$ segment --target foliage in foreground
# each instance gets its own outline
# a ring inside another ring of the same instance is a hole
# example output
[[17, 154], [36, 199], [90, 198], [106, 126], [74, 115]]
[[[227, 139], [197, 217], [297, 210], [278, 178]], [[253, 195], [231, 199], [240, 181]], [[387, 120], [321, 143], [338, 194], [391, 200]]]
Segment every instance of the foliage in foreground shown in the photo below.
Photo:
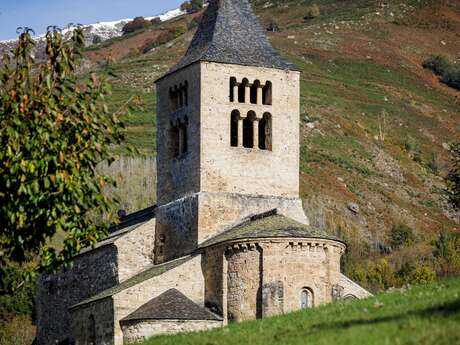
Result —
[[332, 304], [315, 309], [267, 319], [231, 325], [225, 328], [206, 332], [157, 337], [143, 343], [141, 345], [195, 345], [210, 344], [229, 345], [240, 344], [269, 345], [273, 344], [348, 345], [412, 344], [437, 345], [460, 344], [460, 279], [443, 281], [429, 286], [418, 287], [381, 295], [367, 300]]
[[[115, 158], [110, 149], [112, 145], [119, 145], [124, 139], [123, 126], [116, 115], [110, 116], [104, 102], [105, 96], [109, 91], [107, 83], [98, 81], [94, 74], [87, 80], [78, 80], [77, 69], [84, 38], [81, 29], [75, 30], [71, 41], [64, 41], [59, 29], [53, 28], [47, 33], [46, 62], [40, 65], [36, 64], [33, 58], [34, 43], [28, 28], [20, 35], [18, 44], [11, 56], [4, 56], [0, 67], [0, 161], [0, 293], [14, 290], [21, 281], [12, 282], [6, 275], [7, 265], [29, 263], [40, 271], [50, 271], [70, 261], [83, 247], [94, 244], [106, 233], [113, 199], [102, 193], [105, 186], [113, 184], [112, 179], [97, 174], [96, 165], [102, 161], [113, 162]], [[50, 243], [57, 233], [65, 239], [55, 247]], [[93, 219], [102, 219], [97, 224]]]

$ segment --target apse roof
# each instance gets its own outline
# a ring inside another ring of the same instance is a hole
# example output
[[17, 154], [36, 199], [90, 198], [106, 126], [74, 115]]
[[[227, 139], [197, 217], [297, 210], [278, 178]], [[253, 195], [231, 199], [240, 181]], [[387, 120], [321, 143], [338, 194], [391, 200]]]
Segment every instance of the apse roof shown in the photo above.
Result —
[[171, 289], [154, 298], [126, 317], [121, 320], [121, 322], [133, 321], [156, 320], [207, 320], [222, 321], [222, 318], [195, 303], [184, 295], [179, 291], [175, 289]]
[[329, 234], [322, 230], [301, 223], [278, 213], [276, 209], [262, 214], [251, 217], [245, 221], [226, 231], [216, 236], [201, 244], [202, 248], [212, 246], [220, 243], [246, 239], [269, 238], [309, 238], [328, 239], [336, 241], [341, 241], [337, 238]]

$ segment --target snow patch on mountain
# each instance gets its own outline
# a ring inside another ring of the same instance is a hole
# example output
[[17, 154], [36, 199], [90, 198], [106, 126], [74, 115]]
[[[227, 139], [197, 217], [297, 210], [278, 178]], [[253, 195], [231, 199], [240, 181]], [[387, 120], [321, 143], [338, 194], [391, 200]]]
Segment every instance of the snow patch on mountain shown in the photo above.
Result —
[[[127, 18], [114, 21], [100, 22], [93, 24], [83, 25], [83, 29], [86, 37], [86, 45], [90, 45], [96, 42], [101, 42], [113, 38], [121, 36], [123, 34], [122, 30], [125, 25], [134, 19]], [[171, 10], [157, 16], [150, 17], [146, 17], [147, 20], [151, 20], [158, 17], [163, 21], [167, 21], [186, 13], [179, 8], [177, 9]], [[0, 41], [0, 45], [9, 47], [18, 41], [15, 38], [10, 40], [6, 40]], [[70, 27], [63, 30], [62, 32], [64, 36], [70, 35], [75, 27]], [[45, 40], [45, 34], [34, 37], [35, 40], [39, 42]]]

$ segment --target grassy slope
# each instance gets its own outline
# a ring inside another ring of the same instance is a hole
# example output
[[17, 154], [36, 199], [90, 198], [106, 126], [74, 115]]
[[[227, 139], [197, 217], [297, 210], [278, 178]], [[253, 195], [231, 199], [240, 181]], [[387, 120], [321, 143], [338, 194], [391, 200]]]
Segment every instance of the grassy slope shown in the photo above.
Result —
[[437, 284], [425, 287], [417, 287], [401, 292], [382, 294], [367, 300], [331, 304], [314, 309], [262, 320], [233, 324], [226, 328], [206, 332], [157, 337], [143, 343], [143, 345], [184, 345], [205, 344], [212, 345], [249, 344], [268, 345], [272, 344], [347, 345], [391, 345], [396, 344], [403, 345], [453, 345], [460, 344], [460, 280], [447, 280]]
[[[390, 258], [397, 270], [404, 262], [424, 261], [431, 251], [429, 244], [441, 228], [455, 228], [442, 195], [443, 179], [448, 167], [448, 152], [443, 146], [460, 136], [459, 93], [441, 84], [435, 76], [421, 67], [422, 61], [432, 54], [442, 54], [454, 60], [460, 48], [460, 3], [452, 0], [435, 1], [433, 6], [413, 7], [417, 0], [391, 1], [388, 7], [369, 0], [347, 2], [335, 0], [271, 1], [271, 7], [264, 8], [265, 1], [256, 1], [258, 14], [264, 24], [275, 18], [282, 30], [269, 36], [272, 42], [284, 55], [302, 68], [301, 91], [301, 195], [312, 224], [333, 231], [340, 227], [349, 241], [363, 250], [358, 255], [365, 257], [381, 255], [374, 248], [388, 245], [390, 229], [397, 223], [406, 223], [414, 229], [417, 239], [415, 245], [391, 253]], [[109, 99], [114, 110], [134, 95], [140, 95], [146, 107], [127, 117], [129, 140], [150, 156], [155, 154], [155, 107], [154, 80], [182, 56], [194, 32], [189, 31], [169, 44], [146, 54], [136, 54], [121, 58], [101, 70], [105, 73], [110, 72], [115, 92]], [[134, 51], [140, 40], [135, 35], [103, 45], [105, 50], [125, 50]], [[314, 2], [320, 5], [322, 15], [310, 21], [303, 21], [305, 9]], [[163, 28], [187, 25], [192, 18], [186, 16], [164, 24]], [[360, 212], [354, 215], [346, 206], [351, 202], [359, 204]]]

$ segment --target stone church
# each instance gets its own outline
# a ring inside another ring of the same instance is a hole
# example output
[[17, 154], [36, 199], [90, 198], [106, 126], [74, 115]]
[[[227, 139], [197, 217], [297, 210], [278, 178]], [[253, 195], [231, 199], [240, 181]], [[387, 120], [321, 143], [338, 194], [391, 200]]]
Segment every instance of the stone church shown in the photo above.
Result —
[[157, 205], [122, 218], [120, 224], [112, 227], [110, 235], [96, 246], [81, 253], [76, 259], [72, 268], [54, 275], [42, 276], [38, 284], [37, 312], [38, 344], [119, 345], [135, 342], [158, 334], [201, 330], [223, 326], [228, 323], [261, 318], [313, 307], [339, 299], [368, 297], [369, 293], [340, 273], [340, 259], [346, 248], [344, 242], [310, 226], [299, 196], [299, 69], [281, 58], [268, 41], [247, 0], [211, 0], [187, 53], [179, 63], [157, 81]]

